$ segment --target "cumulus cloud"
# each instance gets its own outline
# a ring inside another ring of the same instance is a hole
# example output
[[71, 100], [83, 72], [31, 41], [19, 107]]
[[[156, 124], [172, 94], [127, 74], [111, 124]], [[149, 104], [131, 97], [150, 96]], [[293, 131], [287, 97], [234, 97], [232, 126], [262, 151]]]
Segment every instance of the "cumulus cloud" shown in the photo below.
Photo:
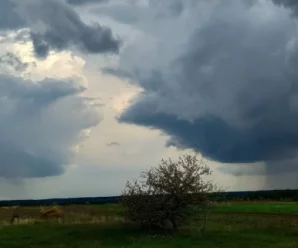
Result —
[[[29, 28], [30, 38], [33, 42], [35, 54], [41, 58], [46, 57], [51, 50], [58, 51], [75, 48], [86, 53], [118, 53], [120, 45], [119, 38], [114, 37], [110, 28], [101, 25], [97, 23], [91, 24], [87, 24], [82, 21], [78, 13], [74, 11], [71, 6], [60, 0], [47, 0], [43, 1], [35, 0], [26, 0], [22, 1], [12, 0], [3, 0], [0, 4], [0, 29], [5, 30], [17, 30], [21, 28]], [[2, 17], [2, 11], [4, 15]]]
[[33, 81], [5, 74], [0, 74], [0, 177], [12, 179], [15, 178], [21, 178], [44, 177], [58, 175], [63, 173], [68, 164], [72, 163], [73, 147], [84, 138], [83, 131], [97, 125], [99, 120], [98, 115], [88, 100], [80, 95], [85, 89], [73, 80], [62, 80], [46, 78], [40, 81]]
[[[118, 76], [123, 76], [143, 88], [143, 93], [119, 116], [119, 121], [159, 129], [171, 136], [167, 145], [173, 145], [182, 148], [192, 148], [200, 152], [207, 158], [226, 163], [250, 163], [266, 161], [272, 174], [280, 172], [288, 163], [281, 165], [283, 161], [293, 160], [297, 157], [298, 139], [298, 84], [297, 64], [298, 60], [298, 43], [297, 20], [293, 18], [290, 9], [269, 0], [241, 1], [237, 0], [223, 1], [213, 0], [209, 1], [179, 1], [183, 4], [178, 15], [165, 15], [157, 19], [153, 17], [167, 4], [160, 4], [158, 8], [147, 7], [148, 15], [135, 26], [144, 34], [121, 53], [118, 67], [106, 70]], [[297, 166], [288, 165], [288, 170], [296, 170]]]

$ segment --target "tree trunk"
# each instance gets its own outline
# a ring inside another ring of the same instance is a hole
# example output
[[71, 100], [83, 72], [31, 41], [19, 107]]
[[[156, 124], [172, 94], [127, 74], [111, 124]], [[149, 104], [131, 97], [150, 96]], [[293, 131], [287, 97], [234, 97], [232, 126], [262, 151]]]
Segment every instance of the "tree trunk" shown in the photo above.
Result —
[[173, 231], [177, 231], [178, 227], [177, 225], [176, 218], [174, 217], [172, 217], [171, 220]]
[[209, 214], [209, 210], [207, 210], [205, 214], [205, 216], [202, 229], [201, 230], [202, 234], [205, 230], [208, 219]]

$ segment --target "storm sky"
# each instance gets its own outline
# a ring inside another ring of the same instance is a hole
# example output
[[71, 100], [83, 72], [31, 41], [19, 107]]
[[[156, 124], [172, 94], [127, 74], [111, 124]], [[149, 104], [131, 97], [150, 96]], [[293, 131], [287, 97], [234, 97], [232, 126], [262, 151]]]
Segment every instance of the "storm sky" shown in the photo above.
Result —
[[297, 188], [298, 163], [298, 2], [292, 0], [57, 0], [1, 0], [0, 6], [0, 199], [119, 195], [125, 182], [134, 178], [144, 169], [156, 165], [163, 158], [171, 157], [175, 158], [184, 153], [197, 153], [205, 159], [213, 171], [212, 179], [221, 186], [230, 190], [249, 190], [283, 188]]

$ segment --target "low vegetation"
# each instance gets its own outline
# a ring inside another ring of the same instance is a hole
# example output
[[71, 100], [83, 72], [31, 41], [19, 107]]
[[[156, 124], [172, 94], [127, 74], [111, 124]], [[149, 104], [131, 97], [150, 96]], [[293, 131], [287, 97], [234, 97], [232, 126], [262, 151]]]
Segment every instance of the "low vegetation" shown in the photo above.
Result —
[[209, 176], [211, 173], [211, 169], [195, 156], [185, 155], [176, 161], [168, 160], [162, 160], [160, 165], [142, 173], [139, 180], [132, 182], [128, 182], [122, 196], [121, 201], [123, 209], [123, 213], [126, 219], [151, 228], [165, 228], [168, 226], [176, 231], [178, 227], [203, 214], [206, 221], [207, 219], [208, 210], [210, 205], [210, 201], [207, 194], [213, 191], [214, 185], [209, 181], [204, 181], [204, 176]]

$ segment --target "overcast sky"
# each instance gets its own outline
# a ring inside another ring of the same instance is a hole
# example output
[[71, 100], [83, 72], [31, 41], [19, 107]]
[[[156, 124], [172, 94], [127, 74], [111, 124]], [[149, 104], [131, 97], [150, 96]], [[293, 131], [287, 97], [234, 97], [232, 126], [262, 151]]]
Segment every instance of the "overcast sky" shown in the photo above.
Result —
[[127, 180], [135, 179], [141, 171], [158, 164], [162, 158], [176, 158], [180, 155], [198, 153], [213, 170], [212, 180], [226, 190], [248, 190], [298, 188], [298, 163], [298, 24], [298, 2], [293, 0], [39, 0], [0, 0], [0, 199], [14, 199], [119, 195]]

